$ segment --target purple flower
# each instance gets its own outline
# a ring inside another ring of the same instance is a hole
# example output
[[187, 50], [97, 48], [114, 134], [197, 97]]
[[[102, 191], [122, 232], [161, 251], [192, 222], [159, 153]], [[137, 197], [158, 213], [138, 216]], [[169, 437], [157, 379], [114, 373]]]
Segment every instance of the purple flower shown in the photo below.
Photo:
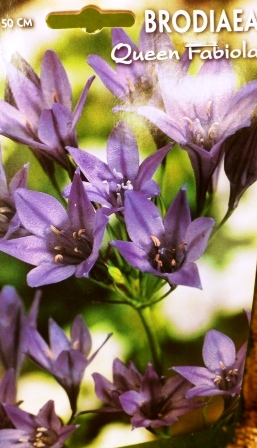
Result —
[[76, 430], [78, 426], [72, 425], [63, 425], [55, 413], [54, 402], [50, 400], [43, 407], [36, 416], [26, 412], [16, 407], [7, 404], [5, 407], [6, 412], [16, 429], [4, 429], [0, 430], [0, 448], [15, 448], [18, 446], [21, 448], [34, 448], [36, 447], [61, 448], [69, 436]]
[[[123, 101], [129, 101], [130, 103], [145, 104], [151, 100], [152, 104], [160, 105], [161, 101], [160, 93], [158, 87], [157, 78], [155, 70], [155, 63], [148, 61], [146, 62], [139, 59], [128, 64], [116, 63], [116, 71], [105, 61], [97, 55], [90, 55], [87, 60], [107, 88], [118, 98]], [[143, 26], [140, 34], [138, 48], [135, 44], [122, 28], [112, 28], [112, 47], [117, 47], [115, 53], [115, 58], [125, 58], [128, 52], [128, 47], [137, 54], [141, 52], [164, 50], [174, 50], [168, 35], [165, 33], [154, 33], [149, 34], [145, 33], [145, 27]]]
[[10, 237], [15, 237], [24, 235], [27, 233], [24, 229], [20, 227], [20, 221], [16, 210], [14, 198], [14, 192], [19, 188], [26, 188], [27, 184], [28, 165], [24, 165], [14, 176], [10, 182], [8, 187], [7, 183], [4, 169], [2, 163], [2, 158], [0, 152], [0, 239], [2, 238], [6, 239]]
[[206, 60], [196, 77], [184, 72], [179, 78], [174, 71], [174, 64], [163, 64], [158, 67], [158, 77], [163, 100], [166, 112], [162, 110], [148, 106], [139, 107], [136, 112], [148, 119], [167, 135], [179, 143], [188, 152], [196, 179], [198, 210], [202, 209], [207, 191], [210, 185], [212, 175], [221, 160], [221, 145], [226, 138], [242, 127], [250, 125], [251, 114], [256, 106], [257, 81], [248, 82], [236, 91], [236, 80], [231, 64], [225, 60]]
[[6, 413], [4, 408], [4, 404], [15, 405], [16, 401], [16, 382], [14, 369], [8, 369], [0, 381], [0, 430], [12, 427], [12, 425]]
[[186, 396], [189, 398], [197, 396], [229, 395], [233, 396], [240, 393], [242, 384], [243, 373], [247, 347], [247, 341], [236, 354], [234, 342], [227, 335], [215, 330], [211, 330], [206, 333], [202, 353], [204, 363], [206, 367], [197, 367], [185, 366], [173, 367], [172, 369], [177, 372], [193, 384], [193, 388], [189, 390]]
[[27, 335], [28, 340], [27, 347], [27, 353], [29, 357], [44, 369], [53, 375], [58, 382], [65, 390], [69, 398], [72, 410], [75, 411], [80, 385], [85, 369], [95, 357], [100, 349], [111, 335], [109, 334], [103, 344], [89, 357], [92, 346], [91, 336], [87, 327], [84, 323], [82, 316], [77, 316], [74, 320], [71, 327], [71, 335], [70, 342], [62, 329], [51, 319], [49, 321], [49, 332], [50, 348], [34, 327], [29, 328]]
[[32, 307], [28, 316], [25, 315], [22, 302], [15, 289], [11, 286], [4, 286], [0, 294], [0, 362], [5, 370], [12, 368], [16, 371], [16, 375], [19, 371], [24, 357], [25, 349], [27, 344], [26, 333], [28, 327], [35, 327], [39, 300], [38, 293], [35, 297]]
[[[78, 166], [89, 182], [84, 182], [84, 186], [90, 200], [110, 208], [123, 207], [124, 197], [124, 191], [129, 190], [141, 191], [139, 192], [147, 197], [152, 197], [160, 194], [160, 189], [158, 184], [151, 178], [165, 156], [171, 148], [172, 144], [166, 146], [148, 157], [139, 166], [139, 155], [137, 143], [131, 130], [125, 122], [121, 121], [114, 127], [109, 137], [107, 145], [107, 157], [108, 165], [92, 155], [76, 148], [68, 148], [69, 152]], [[69, 193], [69, 185], [64, 192], [66, 197]]]
[[150, 201], [138, 193], [133, 191], [125, 193], [125, 208], [124, 215], [128, 233], [132, 241], [131, 242], [119, 241], [112, 241], [110, 244], [118, 249], [123, 256], [130, 264], [143, 272], [147, 272], [165, 279], [172, 285], [182, 285], [201, 288], [201, 284], [197, 267], [194, 261], [198, 259], [206, 249], [206, 246], [215, 221], [211, 218], [198, 218], [191, 222], [189, 205], [186, 197], [186, 193], [183, 188], [178, 194], [168, 210], [164, 222], [157, 207]]
[[26, 61], [16, 54], [15, 65], [8, 63], [7, 70], [8, 84], [11, 95], [7, 98], [9, 102], [0, 100], [0, 134], [30, 147], [38, 157], [40, 162], [46, 167], [45, 157], [60, 164], [66, 169], [68, 165], [65, 148], [68, 145], [77, 146], [75, 127], [82, 112], [89, 88], [93, 81], [94, 77], [89, 78], [73, 113], [71, 112], [72, 100], [71, 86], [64, 68], [56, 54], [51, 50], [46, 50], [42, 62], [40, 79]]
[[120, 402], [119, 398], [125, 391], [134, 390], [139, 390], [142, 382], [143, 376], [139, 373], [132, 361], [127, 368], [118, 358], [113, 361], [113, 384], [109, 381], [99, 373], [95, 373], [92, 375], [94, 379], [95, 385], [95, 390], [97, 397], [106, 405], [101, 411], [108, 412], [119, 412], [123, 410]]
[[[95, 264], [104, 265], [99, 259], [99, 252], [108, 218], [101, 210], [95, 211], [87, 196], [78, 172], [74, 175], [67, 212], [57, 200], [49, 195], [39, 192], [22, 189], [18, 190], [15, 195], [16, 201], [16, 207], [22, 224], [32, 235], [5, 242], [0, 242], [0, 250], [26, 262], [37, 266], [29, 272], [27, 279], [29, 285], [34, 287], [59, 282], [75, 274], [76, 277], [88, 277], [91, 270]], [[97, 271], [97, 265], [94, 270]]]
[[257, 119], [253, 118], [250, 126], [241, 129], [224, 141], [223, 148], [225, 153], [224, 166], [225, 172], [230, 182], [230, 195], [228, 207], [231, 211], [236, 208], [241, 197], [244, 193], [257, 179]]
[[131, 390], [123, 393], [120, 397], [120, 402], [124, 412], [131, 416], [132, 430], [139, 427], [156, 428], [164, 426], [169, 426], [178, 421], [178, 417], [187, 413], [198, 407], [203, 405], [203, 402], [197, 402], [193, 400], [189, 400], [185, 398], [185, 394], [191, 386], [188, 382], [178, 376], [170, 378], [165, 381], [157, 375], [151, 364], [148, 364], [146, 371], [142, 379], [139, 391]]

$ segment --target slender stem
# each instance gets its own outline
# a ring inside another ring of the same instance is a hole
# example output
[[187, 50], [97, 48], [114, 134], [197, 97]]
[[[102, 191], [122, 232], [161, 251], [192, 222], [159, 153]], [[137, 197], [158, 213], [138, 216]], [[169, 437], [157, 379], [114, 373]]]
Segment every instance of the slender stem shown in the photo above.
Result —
[[139, 309], [137, 309], [137, 311], [142, 323], [148, 340], [151, 353], [155, 369], [161, 375], [162, 373], [162, 369], [160, 357], [160, 348], [159, 343], [156, 332], [154, 328], [153, 322], [149, 319], [151, 319], [151, 309], [147, 308], [143, 309], [145, 310]]

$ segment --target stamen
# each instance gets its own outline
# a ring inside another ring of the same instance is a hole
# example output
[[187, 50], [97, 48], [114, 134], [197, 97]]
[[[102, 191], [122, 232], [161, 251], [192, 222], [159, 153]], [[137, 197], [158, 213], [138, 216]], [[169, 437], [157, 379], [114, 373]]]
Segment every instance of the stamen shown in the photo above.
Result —
[[222, 369], [222, 370], [226, 370], [226, 368], [223, 362], [221, 361], [220, 360], [220, 365]]
[[7, 213], [11, 213], [12, 211], [9, 207], [3, 206], [4, 207], [0, 207], [0, 213], [2, 214]]
[[222, 382], [222, 377], [219, 375], [217, 375], [214, 380], [214, 383], [220, 384], [221, 380]]
[[104, 180], [103, 183], [105, 186], [106, 192], [109, 196], [110, 193], [110, 190], [108, 181], [106, 180]]
[[35, 442], [34, 441], [33, 446], [36, 448], [45, 448], [46, 446], [46, 444], [40, 440], [39, 440]]
[[64, 233], [64, 231], [62, 230], [57, 229], [55, 226], [51, 224], [50, 227], [53, 232], [57, 235], [60, 235]]
[[191, 119], [187, 117], [184, 117], [182, 118], [188, 122], [190, 126], [189, 127], [190, 132], [194, 131], [193, 130], [193, 123]]
[[30, 441], [28, 439], [22, 438], [17, 441], [23, 443], [27, 443]]
[[86, 233], [86, 229], [81, 229], [78, 231], [78, 235], [79, 237], [84, 236], [81, 234]]
[[211, 107], [212, 101], [209, 101], [207, 105], [206, 113], [208, 117], [210, 117], [211, 109]]
[[153, 235], [150, 235], [151, 238], [153, 242], [156, 247], [159, 247], [160, 245], [161, 244], [159, 239], [157, 239], [159, 238]]
[[66, 249], [62, 246], [56, 246], [55, 245], [54, 250], [59, 251], [63, 251]]
[[129, 179], [126, 183], [126, 186], [123, 182], [121, 185], [124, 190], [133, 190], [133, 186], [131, 181]]
[[58, 254], [54, 257], [54, 262], [57, 263], [63, 261], [63, 256], [64, 255]]
[[126, 78], [127, 82], [128, 82], [129, 88], [132, 93], [135, 92], [135, 87], [131, 79], [130, 78]]
[[187, 247], [187, 243], [182, 243], [180, 244], [179, 244], [178, 248], [179, 250], [183, 250], [185, 247], [186, 245]]
[[77, 254], [83, 255], [83, 252], [82, 251], [77, 248], [79, 247], [75, 247], [74, 250], [74, 252], [79, 253]]
[[54, 92], [53, 97], [54, 103], [57, 103], [58, 101], [57, 94], [58, 93]]
[[162, 267], [163, 265], [163, 263], [160, 259], [160, 254], [156, 254], [155, 259], [156, 263], [157, 261], [158, 266]]
[[174, 259], [171, 260], [171, 265], [174, 266], [176, 266], [176, 260]]
[[123, 179], [123, 177], [122, 173], [118, 172], [114, 167], [113, 172], [114, 176], [119, 179]]

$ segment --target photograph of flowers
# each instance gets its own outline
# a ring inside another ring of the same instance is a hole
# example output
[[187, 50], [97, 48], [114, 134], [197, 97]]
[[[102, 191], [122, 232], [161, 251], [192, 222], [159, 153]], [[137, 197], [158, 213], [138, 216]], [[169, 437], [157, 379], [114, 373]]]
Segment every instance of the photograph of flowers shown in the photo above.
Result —
[[[230, 447], [244, 407], [242, 392], [256, 276], [257, 164], [257, 10], [253, 1], [197, 2], [178, 0], [173, 2], [127, 1], [66, 2], [16, 1], [0, 6], [0, 355], [0, 448], [117, 448], [126, 447], [159, 448]], [[118, 11], [125, 25], [120, 24], [113, 11]]]

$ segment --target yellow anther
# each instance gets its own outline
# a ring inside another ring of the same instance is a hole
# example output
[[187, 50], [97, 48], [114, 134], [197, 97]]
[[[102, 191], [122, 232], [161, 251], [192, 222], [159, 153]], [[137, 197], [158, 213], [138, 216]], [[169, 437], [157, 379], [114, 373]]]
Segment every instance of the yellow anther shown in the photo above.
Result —
[[153, 242], [156, 247], [159, 247], [160, 245], [161, 244], [159, 239], [157, 239], [159, 238], [153, 235], [151, 235], [151, 238]]
[[58, 254], [54, 257], [54, 262], [57, 263], [63, 261], [63, 256], [64, 255]]

